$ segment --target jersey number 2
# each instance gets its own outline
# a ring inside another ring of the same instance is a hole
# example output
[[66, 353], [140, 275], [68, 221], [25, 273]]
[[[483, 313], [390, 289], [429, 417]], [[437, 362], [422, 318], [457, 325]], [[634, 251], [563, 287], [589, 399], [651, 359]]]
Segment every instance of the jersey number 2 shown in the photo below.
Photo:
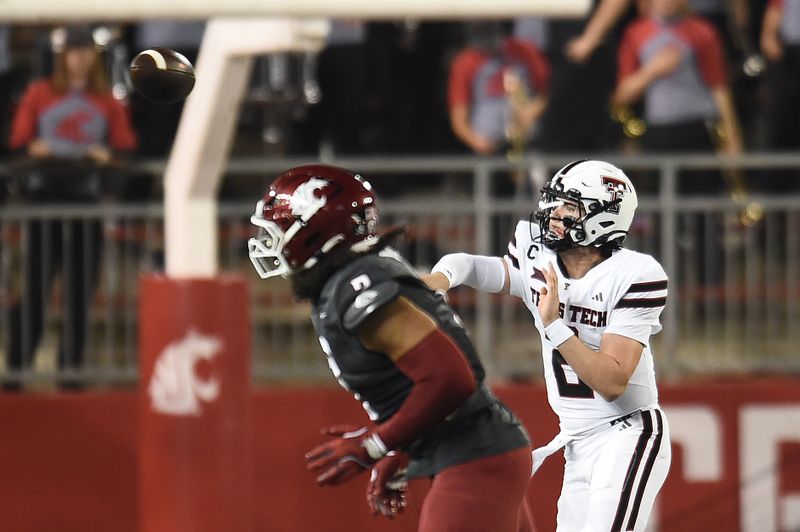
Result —
[[552, 361], [554, 374], [558, 387], [560, 396], [570, 398], [585, 398], [589, 399], [594, 398], [594, 392], [590, 387], [577, 377], [577, 376], [567, 363], [561, 354], [557, 349], [552, 349]]

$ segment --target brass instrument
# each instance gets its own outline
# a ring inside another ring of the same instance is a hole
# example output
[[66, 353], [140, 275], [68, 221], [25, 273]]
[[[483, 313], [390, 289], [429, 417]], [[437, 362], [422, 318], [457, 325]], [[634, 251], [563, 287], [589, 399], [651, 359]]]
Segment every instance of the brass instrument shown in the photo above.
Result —
[[[520, 164], [524, 156], [525, 150], [531, 134], [531, 128], [527, 118], [528, 108], [533, 100], [532, 96], [525, 84], [516, 72], [511, 69], [506, 69], [503, 74], [503, 86], [509, 105], [509, 114], [506, 118], [505, 127], [505, 135], [508, 147], [506, 153], [507, 159], [516, 165]], [[518, 167], [511, 171], [511, 178], [517, 186], [525, 177], [525, 170]]]
[[642, 136], [646, 131], [646, 124], [644, 120], [636, 116], [633, 110], [630, 106], [611, 104], [611, 115], [614, 121], [621, 124], [624, 135], [628, 138], [632, 139], [636, 139]]
[[[731, 199], [740, 206], [739, 221], [743, 226], [753, 226], [762, 220], [764, 215], [763, 205], [756, 201], [749, 201], [745, 183], [742, 173], [739, 169], [721, 168], [720, 171], [728, 187]], [[646, 131], [647, 127], [645, 121], [635, 115], [631, 107], [611, 105], [611, 115], [615, 122], [621, 125], [625, 136], [630, 139], [640, 138]], [[720, 125], [716, 125], [710, 128], [710, 134], [719, 155], [726, 142], [725, 134]]]
[[[735, 203], [741, 207], [739, 218], [740, 223], [744, 226], [751, 226], [756, 224], [762, 220], [764, 215], [764, 210], [762, 205], [758, 201], [749, 201], [744, 178], [740, 169], [736, 168], [721, 168], [720, 171], [727, 183], [731, 198]], [[710, 133], [718, 152], [724, 147], [726, 139], [725, 133], [719, 123], [710, 128]]]

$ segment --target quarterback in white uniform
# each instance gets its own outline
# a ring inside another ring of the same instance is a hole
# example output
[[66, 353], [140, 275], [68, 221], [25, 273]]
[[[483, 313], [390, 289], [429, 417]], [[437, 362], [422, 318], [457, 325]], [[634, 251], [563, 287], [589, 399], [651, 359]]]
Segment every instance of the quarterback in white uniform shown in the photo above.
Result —
[[435, 289], [446, 289], [463, 284], [485, 291], [510, 293], [522, 299], [533, 315], [540, 336], [548, 400], [560, 423], [560, 433], [547, 445], [534, 451], [534, 473], [546, 456], [565, 448], [565, 474], [558, 505], [557, 532], [644, 531], [653, 502], [667, 475], [672, 460], [667, 419], [659, 407], [650, 337], [662, 329], [658, 318], [666, 302], [668, 281], [664, 270], [652, 256], [621, 248], [638, 204], [633, 185], [621, 169], [601, 161], [576, 161], [564, 167], [543, 187], [538, 209], [531, 220], [518, 223], [506, 257], [486, 257], [458, 253], [444, 256], [425, 279]]

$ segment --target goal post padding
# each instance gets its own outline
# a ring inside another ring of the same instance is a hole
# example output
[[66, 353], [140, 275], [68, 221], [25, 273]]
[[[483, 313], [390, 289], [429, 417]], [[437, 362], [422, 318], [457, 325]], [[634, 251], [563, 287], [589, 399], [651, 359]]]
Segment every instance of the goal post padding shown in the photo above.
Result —
[[[308, 49], [321, 46], [327, 27], [327, 22], [283, 19], [216, 19], [209, 20], [196, 64], [197, 84], [186, 102], [165, 173], [166, 276], [143, 277], [140, 282], [140, 421], [139, 462], [140, 528], [143, 532], [217, 532], [223, 530], [252, 531], [252, 485], [249, 445], [250, 339], [249, 300], [245, 280], [219, 275], [217, 261], [217, 193], [228, 155], [240, 104], [255, 54]], [[172, 384], [175, 393], [190, 393], [192, 397], [180, 397], [190, 405], [171, 404], [168, 398], [157, 404], [152, 383], [158, 383], [162, 396]], [[198, 357], [217, 342], [222, 346], [210, 362]], [[189, 392], [182, 379], [201, 383]], [[197, 375], [204, 366], [208, 376]]]
[[161, 275], [147, 275], [140, 280], [139, 334], [140, 344], [139, 440], [138, 444], [139, 518], [141, 532], [217, 532], [225, 530], [252, 531], [252, 494], [253, 490], [250, 409], [251, 402], [249, 297], [245, 279], [235, 275], [221, 275], [211, 279], [174, 279]]

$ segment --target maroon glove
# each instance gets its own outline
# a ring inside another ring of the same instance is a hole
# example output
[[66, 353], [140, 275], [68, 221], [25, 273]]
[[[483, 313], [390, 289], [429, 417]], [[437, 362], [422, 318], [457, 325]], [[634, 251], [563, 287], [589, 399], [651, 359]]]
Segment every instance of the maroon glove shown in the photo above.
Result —
[[[351, 426], [344, 425], [323, 429], [322, 433], [337, 437], [316, 447], [305, 455], [307, 468], [317, 474], [316, 481], [318, 485], [338, 485], [347, 481], [370, 468], [376, 459], [380, 458], [380, 454], [374, 450], [376, 436], [368, 434], [368, 429], [364, 427], [354, 431], [347, 431]], [[374, 458], [370, 456], [367, 447], [372, 444]]]
[[407, 504], [406, 496], [407, 490], [407, 483], [404, 477], [405, 469], [409, 460], [408, 456], [403, 453], [391, 453], [377, 462], [372, 468], [370, 481], [367, 487], [366, 498], [373, 515], [382, 515], [391, 519], [403, 512]]

